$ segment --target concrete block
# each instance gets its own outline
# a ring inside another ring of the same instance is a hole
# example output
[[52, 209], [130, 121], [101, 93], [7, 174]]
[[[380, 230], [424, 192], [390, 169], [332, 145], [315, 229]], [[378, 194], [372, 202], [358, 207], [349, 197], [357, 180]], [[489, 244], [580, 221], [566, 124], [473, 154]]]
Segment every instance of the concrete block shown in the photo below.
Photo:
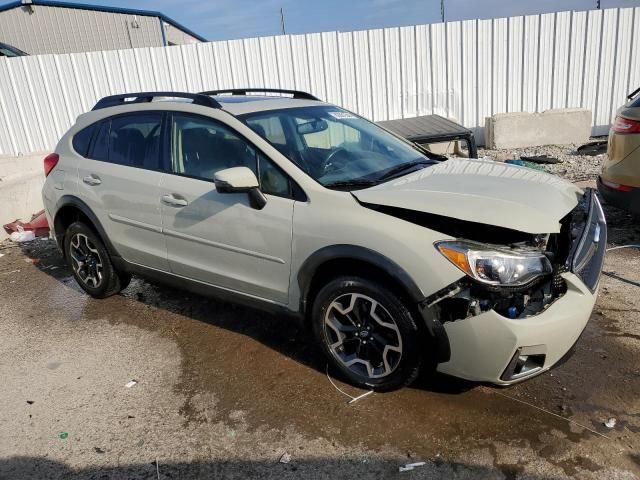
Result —
[[587, 109], [555, 109], [545, 111], [541, 113], [506, 113], [496, 114], [486, 119], [486, 147], [494, 149], [517, 148], [547, 145], [585, 144], [590, 138], [592, 117], [591, 111]]
[[[33, 213], [43, 209], [41, 190], [44, 182], [43, 159], [46, 154], [34, 154], [26, 156], [0, 156], [0, 226], [19, 218], [28, 221]], [[0, 227], [0, 241], [7, 237], [6, 233]]]

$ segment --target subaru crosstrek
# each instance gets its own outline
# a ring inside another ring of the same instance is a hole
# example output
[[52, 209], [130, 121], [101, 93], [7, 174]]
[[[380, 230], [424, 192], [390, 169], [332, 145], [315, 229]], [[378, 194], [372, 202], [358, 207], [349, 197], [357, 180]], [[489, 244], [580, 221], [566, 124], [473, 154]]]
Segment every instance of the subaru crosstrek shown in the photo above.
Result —
[[308, 323], [330, 364], [352, 384], [382, 391], [406, 386], [423, 370], [435, 370], [470, 380], [509, 385], [548, 370], [570, 351], [586, 325], [595, 302], [606, 244], [606, 223], [597, 196], [557, 177], [526, 168], [473, 159], [448, 159], [431, 154], [355, 114], [302, 92], [249, 89], [201, 93], [155, 92], [113, 96], [102, 99], [63, 136], [53, 153], [45, 158], [44, 205], [56, 239], [77, 282], [92, 297], [105, 298], [125, 288], [134, 274], [224, 299], [290, 314]]

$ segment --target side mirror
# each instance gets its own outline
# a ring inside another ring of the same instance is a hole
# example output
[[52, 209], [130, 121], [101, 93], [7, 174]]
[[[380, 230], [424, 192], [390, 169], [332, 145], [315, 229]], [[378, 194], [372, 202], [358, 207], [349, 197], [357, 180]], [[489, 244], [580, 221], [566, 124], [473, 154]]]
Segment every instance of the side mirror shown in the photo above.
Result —
[[256, 209], [261, 209], [266, 205], [267, 200], [260, 190], [258, 180], [255, 174], [247, 167], [234, 167], [218, 171], [214, 176], [214, 181], [216, 189], [219, 193], [248, 193], [251, 206]]

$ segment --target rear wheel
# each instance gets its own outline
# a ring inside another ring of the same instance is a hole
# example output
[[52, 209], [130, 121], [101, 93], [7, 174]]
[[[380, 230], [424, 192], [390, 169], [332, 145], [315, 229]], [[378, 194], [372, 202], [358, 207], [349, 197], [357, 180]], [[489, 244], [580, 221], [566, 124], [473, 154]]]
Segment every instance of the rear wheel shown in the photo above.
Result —
[[126, 287], [132, 278], [129, 274], [117, 272], [113, 266], [108, 253], [103, 243], [90, 227], [81, 222], [75, 222], [68, 227], [65, 236], [64, 247], [68, 265], [72, 272], [75, 279], [82, 289], [94, 298], [104, 298], [114, 295]]
[[312, 312], [313, 332], [329, 361], [347, 381], [357, 386], [382, 391], [389, 391], [408, 385], [418, 376], [422, 363], [422, 352], [428, 344], [406, 303], [399, 296], [380, 285], [360, 277], [340, 277], [329, 282], [316, 296]]

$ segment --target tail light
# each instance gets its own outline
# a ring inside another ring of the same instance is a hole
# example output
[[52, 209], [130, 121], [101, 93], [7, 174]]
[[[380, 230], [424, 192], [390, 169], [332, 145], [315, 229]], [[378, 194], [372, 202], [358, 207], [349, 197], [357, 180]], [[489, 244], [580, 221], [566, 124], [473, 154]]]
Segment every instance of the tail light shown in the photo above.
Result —
[[640, 133], [640, 121], [636, 120], [629, 119], [621, 116], [617, 116], [613, 128], [614, 132], [619, 133], [625, 134]]
[[633, 189], [633, 187], [616, 183], [608, 181], [601, 179], [602, 183], [606, 186], [612, 189], [622, 192], [631, 192]]
[[44, 169], [45, 177], [47, 177], [57, 164], [59, 160], [59, 155], [55, 153], [51, 153], [44, 158]]

